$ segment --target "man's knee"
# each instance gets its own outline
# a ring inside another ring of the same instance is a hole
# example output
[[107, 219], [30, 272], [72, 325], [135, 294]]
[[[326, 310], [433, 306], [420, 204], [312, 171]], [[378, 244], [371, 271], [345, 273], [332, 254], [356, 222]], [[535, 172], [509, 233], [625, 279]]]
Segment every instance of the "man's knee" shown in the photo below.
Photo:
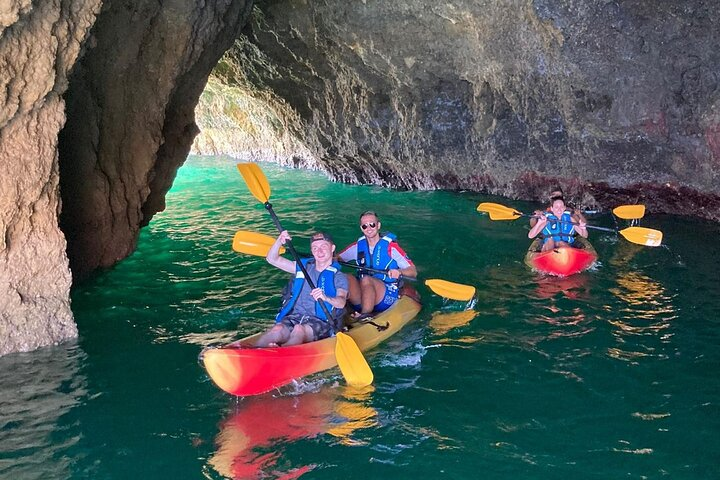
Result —
[[291, 333], [292, 336], [304, 335], [305, 333], [305, 325], [295, 325], [292, 330]]
[[293, 339], [299, 339], [304, 342], [312, 341], [314, 335], [311, 327], [307, 325], [296, 325], [292, 330], [291, 334], [290, 334]]
[[271, 333], [277, 333], [275, 334], [283, 333], [283, 331], [289, 331], [288, 327], [280, 323], [276, 323], [270, 330]]

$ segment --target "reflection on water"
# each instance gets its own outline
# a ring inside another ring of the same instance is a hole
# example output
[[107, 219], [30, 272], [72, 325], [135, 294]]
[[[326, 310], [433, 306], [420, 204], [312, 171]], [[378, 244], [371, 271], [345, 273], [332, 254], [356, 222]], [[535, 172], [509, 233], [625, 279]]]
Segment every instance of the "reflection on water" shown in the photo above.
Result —
[[340, 396], [337, 389], [325, 388], [317, 392], [310, 392], [297, 396], [282, 396], [278, 397], [264, 396], [245, 398], [223, 422], [215, 441], [217, 449], [208, 462], [217, 472], [226, 477], [236, 479], [263, 478], [269, 477], [289, 479], [296, 478], [316, 468], [318, 464], [298, 465], [285, 457], [286, 449], [295, 442], [328, 434], [338, 439], [341, 444], [347, 445], [362, 444], [353, 438], [353, 433], [358, 430], [371, 428], [377, 425], [377, 411], [367, 404], [374, 387], [360, 389], [345, 387]]
[[[67, 451], [78, 443], [79, 437], [62, 424], [62, 417], [81, 402], [87, 395], [85, 377], [78, 375], [79, 365], [86, 355], [78, 346], [44, 348], [30, 353], [14, 354], [0, 357], [0, 448], [0, 478], [31, 478], [58, 479], [71, 478], [71, 465], [67, 460]], [[43, 476], [39, 476], [38, 465], [42, 465]]]
[[544, 338], [569, 337], [579, 336], [590, 332], [594, 329], [588, 325], [586, 314], [581, 309], [577, 308], [564, 315], [558, 316], [539, 315], [528, 321], [531, 324], [546, 324], [552, 327], [558, 327], [549, 329]]
[[617, 243], [608, 262], [611, 267], [615, 269], [625, 268], [630, 265], [636, 256], [648, 247], [630, 242], [617, 242]]
[[[580, 273], [566, 277], [559, 277], [544, 275], [540, 275], [535, 278], [536, 285], [534, 302], [538, 313], [529, 318], [527, 322], [533, 325], [545, 325], [550, 328], [543, 329], [542, 341], [550, 339], [568, 337], [576, 337], [588, 334], [594, 330], [589, 321], [586, 313], [587, 307], [586, 301], [591, 297], [588, 282], [590, 273]], [[544, 313], [542, 309], [550, 311]]]
[[627, 303], [630, 311], [635, 311], [647, 318], [668, 313], [672, 313], [674, 309], [671, 303], [671, 297], [665, 294], [665, 289], [657, 282], [648, 277], [635, 272], [629, 272], [617, 278], [618, 287], [610, 290], [612, 293]]
[[370, 386], [359, 388], [348, 386], [344, 388], [343, 393], [344, 399], [340, 399], [336, 404], [333, 425], [327, 433], [339, 439], [341, 444], [348, 445], [358, 445], [366, 443], [354, 438], [352, 434], [356, 431], [374, 427], [378, 425], [378, 414], [376, 410], [367, 404], [370, 400], [375, 388], [371, 385]]
[[536, 280], [537, 284], [535, 291], [538, 298], [545, 299], [551, 299], [559, 296], [571, 299], [578, 299], [589, 298], [590, 294], [589, 289], [587, 286], [589, 273], [581, 273], [565, 277], [561, 277], [545, 275], [538, 276]]
[[671, 323], [677, 316], [676, 308], [673, 304], [674, 296], [667, 293], [661, 284], [635, 271], [624, 273], [617, 277], [617, 286], [609, 290], [622, 304], [616, 309], [617, 315], [614, 319], [608, 320], [610, 324], [617, 328], [612, 332], [621, 347], [610, 348], [608, 352], [611, 357], [626, 361], [634, 361], [640, 358], [649, 356], [664, 357], [668, 356], [657, 345], [653, 344], [653, 340], [657, 340], [662, 344], [669, 343], [672, 338]]
[[[192, 159], [183, 168], [168, 199], [168, 208], [143, 229], [136, 254], [73, 292], [73, 306], [85, 352], [53, 349], [0, 361], [0, 478], [182, 479], [187, 478], [394, 478], [587, 478], [716, 478], [720, 434], [719, 383], [720, 306], [718, 225], [673, 217], [659, 224], [669, 245], [682, 250], [688, 265], [680, 266], [666, 250], [641, 247], [609, 235], [593, 240], [605, 266], [579, 276], [541, 281], [524, 265], [527, 225], [478, 219], [474, 208], [480, 195], [443, 192], [400, 192], [330, 183], [314, 173], [267, 168], [275, 205], [285, 227], [298, 236], [297, 248], [307, 250], [306, 233], [327, 228], [343, 246], [359, 236], [354, 215], [367, 208], [379, 209], [386, 225], [403, 236], [401, 242], [424, 273], [477, 287], [477, 317], [449, 311], [423, 286], [424, 308], [413, 323], [367, 356], [377, 377], [372, 399], [353, 398], [342, 389], [338, 371], [301, 382], [300, 390], [276, 399], [269, 395], [235, 402], [211, 383], [195, 358], [205, 345], [236, 340], [267, 327], [275, 314], [286, 275], [260, 258], [232, 253], [231, 240], [236, 229], [275, 232], [267, 213], [250, 194], [231, 161], [226, 168], [195, 168]], [[339, 205], [353, 217], [333, 215], [333, 208], [307, 207], [315, 196], [326, 206]], [[182, 171], [198, 173], [185, 179]]]
[[435, 334], [439, 336], [445, 334], [451, 330], [457, 328], [467, 325], [478, 315], [478, 312], [471, 310], [464, 310], [466, 311], [452, 312], [433, 312], [429, 325]]

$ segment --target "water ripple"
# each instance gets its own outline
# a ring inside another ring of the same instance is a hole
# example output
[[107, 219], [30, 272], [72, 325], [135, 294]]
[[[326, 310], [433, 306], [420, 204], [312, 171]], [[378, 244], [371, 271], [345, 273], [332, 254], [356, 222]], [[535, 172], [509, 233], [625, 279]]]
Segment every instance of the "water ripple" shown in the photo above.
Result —
[[[88, 394], [83, 376], [79, 374], [79, 366], [86, 355], [77, 347], [51, 347], [33, 353], [15, 354], [3, 357], [3, 367], [0, 371], [0, 423], [0, 442], [3, 451], [0, 461], [0, 477], [5, 478], [52, 478], [63, 479], [72, 477], [71, 466], [67, 459], [67, 452], [79, 442], [78, 425], [65, 423], [64, 417], [81, 404]], [[39, 470], [45, 473], [40, 477]]]

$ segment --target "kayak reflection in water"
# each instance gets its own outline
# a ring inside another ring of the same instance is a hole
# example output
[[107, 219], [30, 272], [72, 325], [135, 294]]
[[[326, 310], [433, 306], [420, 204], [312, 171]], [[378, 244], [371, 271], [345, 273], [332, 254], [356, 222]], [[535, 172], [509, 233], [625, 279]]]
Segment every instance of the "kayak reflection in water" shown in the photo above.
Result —
[[[536, 280], [537, 284], [535, 291], [536, 297], [544, 299], [553, 299], [558, 296], [570, 299], [589, 298], [589, 289], [587, 286], [588, 277], [585, 275], [573, 275], [565, 277], [560, 277], [544, 275], [539, 275]], [[553, 309], [550, 305], [548, 308]]]
[[[348, 290], [348, 276], [340, 271], [340, 265], [333, 261], [335, 245], [331, 236], [323, 232], [317, 232], [311, 237], [310, 246], [313, 258], [301, 260], [302, 265], [316, 288], [312, 289], [304, 275], [300, 265], [296, 262], [280, 256], [279, 251], [281, 246], [291, 238], [287, 231], [282, 231], [267, 254], [266, 259], [270, 264], [284, 271], [295, 275], [289, 297], [285, 299], [283, 306], [276, 318], [276, 324], [258, 339], [256, 346], [261, 347], [291, 346], [309, 342], [332, 336], [340, 329]], [[326, 317], [326, 312], [330, 314], [330, 318]]]
[[225, 419], [215, 440], [217, 449], [207, 462], [224, 477], [237, 479], [272, 478], [295, 479], [317, 468], [317, 464], [299, 465], [285, 455], [285, 449], [294, 443], [328, 434], [345, 444], [358, 444], [352, 437], [355, 431], [376, 426], [378, 413], [361, 399], [339, 396], [333, 391], [323, 390], [319, 392], [309, 392], [298, 396], [270, 397], [266, 396], [246, 399], [235, 412]]

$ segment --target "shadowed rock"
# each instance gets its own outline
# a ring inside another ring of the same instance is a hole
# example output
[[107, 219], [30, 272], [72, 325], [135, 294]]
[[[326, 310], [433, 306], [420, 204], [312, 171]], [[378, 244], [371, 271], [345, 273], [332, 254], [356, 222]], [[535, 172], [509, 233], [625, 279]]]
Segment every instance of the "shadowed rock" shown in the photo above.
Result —
[[60, 168], [63, 205], [61, 226], [67, 237], [70, 265], [76, 278], [83, 278], [98, 267], [108, 267], [130, 254], [135, 248], [140, 228], [148, 223], [154, 214], [164, 209], [164, 199], [179, 168], [185, 160], [198, 129], [194, 120], [194, 110], [211, 70], [239, 33], [249, 13], [249, 1], [197, 3], [192, 1], [158, 2], [143, 1], [125, 2], [111, 0], [105, 2], [92, 33], [87, 52], [74, 70], [67, 96], [68, 121], [60, 136]]

